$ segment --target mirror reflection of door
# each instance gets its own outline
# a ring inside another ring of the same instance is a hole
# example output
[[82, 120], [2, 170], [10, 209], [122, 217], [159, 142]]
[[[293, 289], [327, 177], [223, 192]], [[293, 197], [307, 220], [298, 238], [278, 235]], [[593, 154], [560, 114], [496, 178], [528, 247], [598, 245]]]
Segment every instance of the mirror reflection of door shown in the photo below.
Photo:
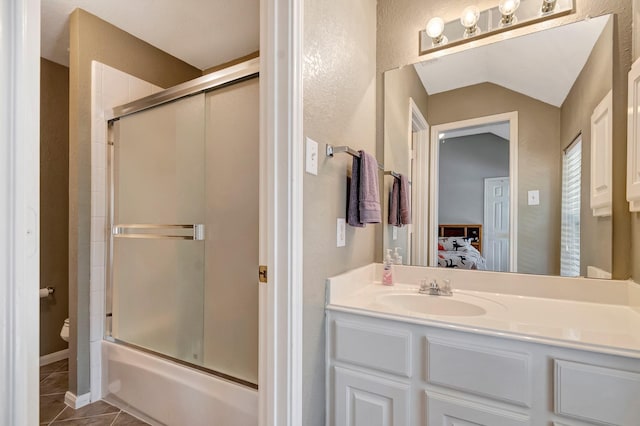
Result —
[[503, 118], [497, 122], [493, 117], [476, 118], [471, 126], [469, 122], [450, 123], [443, 125], [444, 129], [437, 134], [437, 148], [433, 152], [437, 166], [437, 217], [438, 235], [437, 264], [441, 267], [482, 270], [502, 271], [507, 272], [511, 270], [510, 265], [511, 228], [510, 223], [511, 198], [510, 193], [510, 121]]
[[484, 254], [486, 261], [487, 270], [509, 272], [509, 177], [499, 177], [497, 178], [484, 178], [484, 237], [483, 239], [485, 247]]

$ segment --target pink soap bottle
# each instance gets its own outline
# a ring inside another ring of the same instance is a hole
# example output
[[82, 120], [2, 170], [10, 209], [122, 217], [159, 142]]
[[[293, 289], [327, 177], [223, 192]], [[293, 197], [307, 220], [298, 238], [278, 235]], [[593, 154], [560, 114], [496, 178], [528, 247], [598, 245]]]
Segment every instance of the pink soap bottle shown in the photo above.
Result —
[[383, 263], [382, 283], [383, 285], [392, 286], [394, 285], [393, 278], [393, 262], [391, 256], [391, 249], [387, 249], [387, 254]]

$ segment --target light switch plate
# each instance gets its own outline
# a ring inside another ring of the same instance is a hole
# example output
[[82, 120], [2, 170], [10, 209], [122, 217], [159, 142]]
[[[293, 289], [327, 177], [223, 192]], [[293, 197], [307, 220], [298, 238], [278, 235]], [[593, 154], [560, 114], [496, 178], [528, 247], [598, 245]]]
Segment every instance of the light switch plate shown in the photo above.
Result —
[[314, 175], [318, 175], [318, 143], [313, 140], [309, 138], [306, 138], [306, 164], [305, 168], [306, 172]]
[[345, 218], [337, 218], [337, 247], [344, 247], [346, 244], [346, 222]]
[[396, 226], [392, 226], [392, 238], [393, 240], [397, 240], [398, 236], [398, 231]]
[[529, 191], [528, 192], [528, 205], [540, 205], [539, 190], [531, 190]]

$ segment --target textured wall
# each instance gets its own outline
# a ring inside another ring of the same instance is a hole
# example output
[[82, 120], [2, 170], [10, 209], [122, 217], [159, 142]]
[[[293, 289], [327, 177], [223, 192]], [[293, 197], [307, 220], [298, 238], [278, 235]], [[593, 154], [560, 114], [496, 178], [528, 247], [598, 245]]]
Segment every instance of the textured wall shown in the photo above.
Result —
[[447, 139], [439, 146], [439, 183], [438, 218], [440, 224], [484, 224], [484, 178], [509, 177], [509, 141], [490, 133], [481, 134]]
[[612, 53], [613, 22], [611, 20], [603, 31], [588, 60], [573, 86], [561, 108], [561, 131], [560, 148], [564, 149], [569, 146], [578, 134], [582, 135], [581, 218], [581, 275], [586, 276], [587, 266], [594, 266], [610, 272], [612, 267], [612, 224], [611, 217], [594, 217], [590, 207], [591, 133], [590, 118], [595, 108], [611, 89], [613, 76]]
[[325, 426], [325, 325], [324, 320], [325, 278], [373, 262], [376, 232], [382, 225], [367, 225], [365, 229], [347, 227], [346, 247], [336, 249], [336, 218], [346, 216], [346, 178], [352, 159], [346, 153], [327, 160], [324, 155], [325, 144], [347, 145], [376, 154], [375, 134], [376, 0], [333, 1], [329, 0], [306, 0], [304, 6], [304, 135], [319, 142], [319, 167], [317, 176], [304, 174], [304, 261], [303, 374], [303, 426]]
[[68, 343], [62, 340], [59, 335], [64, 321], [68, 316], [68, 214], [69, 208], [68, 181], [69, 177], [68, 162], [69, 130], [69, 68], [41, 58], [40, 125], [40, 202], [41, 206], [40, 225], [40, 287], [55, 286], [55, 294], [40, 300], [40, 356], [50, 354], [68, 348]]
[[[632, 213], [632, 263], [632, 277], [635, 282], [640, 282], [640, 213]], [[640, 58], [640, 0], [633, 0], [633, 57], [634, 61]]]
[[[518, 112], [518, 272], [559, 275], [560, 186], [561, 166], [558, 143], [560, 135], [560, 109], [521, 94], [490, 83], [484, 83], [429, 96], [427, 120], [431, 126], [435, 125], [514, 111]], [[527, 206], [527, 190], [539, 189], [541, 202], [539, 206]]]
[[[411, 97], [425, 118], [427, 114], [427, 108], [428, 96], [416, 72], [414, 67], [404, 67], [384, 74], [384, 142], [384, 148], [378, 147], [378, 152], [384, 153], [384, 161], [385, 169], [408, 175], [411, 180], [409, 164], [409, 152], [411, 148], [409, 130], [411, 125], [410, 106]], [[385, 249], [398, 247], [403, 248], [407, 247], [408, 233], [408, 227], [396, 227], [397, 239], [393, 241], [393, 227], [387, 225], [388, 221], [388, 206], [389, 194], [395, 178], [385, 176], [382, 186], [382, 196], [384, 200], [383, 213], [383, 241]], [[401, 252], [405, 263], [409, 261], [406, 249]]]
[[[631, 233], [630, 218], [625, 193], [626, 169], [626, 81], [631, 62], [632, 34], [632, 0], [576, 0], [576, 13], [558, 19], [558, 22], [572, 22], [590, 16], [597, 16], [608, 13], [615, 13], [614, 38], [613, 82], [614, 91], [613, 172], [614, 197], [613, 216], [613, 278], [626, 278], [630, 275], [632, 259], [629, 255], [631, 247]], [[446, 21], [459, 18], [460, 11], [469, 4], [468, 0], [439, 0], [428, 2], [420, 0], [378, 0], [377, 41], [377, 84], [379, 96], [377, 103], [377, 114], [379, 124], [382, 116], [382, 72], [394, 68], [419, 61], [417, 35], [431, 17], [440, 16]], [[495, 6], [495, 0], [482, 0], [475, 3], [481, 9]], [[634, 266], [637, 272], [636, 276], [640, 276], [640, 266]], [[640, 240], [640, 236], [635, 236], [635, 241]]]
[[89, 392], [90, 378], [89, 351], [89, 294], [90, 248], [91, 182], [91, 61], [96, 60], [161, 87], [169, 87], [202, 75], [201, 71], [167, 54], [87, 12], [77, 8], [70, 16], [69, 142], [69, 315], [71, 323], [70, 340], [70, 369], [69, 386], [71, 391], [78, 395]]

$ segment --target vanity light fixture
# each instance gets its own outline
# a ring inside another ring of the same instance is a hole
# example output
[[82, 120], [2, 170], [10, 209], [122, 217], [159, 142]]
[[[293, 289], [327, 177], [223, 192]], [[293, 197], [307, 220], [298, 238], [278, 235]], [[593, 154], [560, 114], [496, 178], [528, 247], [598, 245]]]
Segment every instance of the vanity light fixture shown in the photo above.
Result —
[[463, 38], [469, 38], [474, 36], [478, 34], [480, 30], [477, 24], [480, 16], [480, 10], [475, 6], [469, 6], [464, 9], [461, 16], [460, 21], [463, 27], [465, 27]]
[[542, 13], [545, 14], [553, 12], [555, 8], [557, 0], [543, 0], [541, 10]]
[[500, 0], [498, 8], [501, 14], [500, 26], [506, 26], [511, 25], [517, 22], [517, 18], [514, 14], [520, 5], [520, 0]]
[[[419, 32], [419, 54], [423, 55], [435, 51], [464, 44], [471, 40], [476, 41], [499, 33], [534, 24], [538, 24], [544, 21], [571, 14], [575, 11], [575, 0], [494, 0], [496, 6], [482, 10], [473, 5], [464, 8], [459, 19], [446, 22], [437, 16], [429, 19], [424, 29]], [[475, 0], [466, 0], [470, 2]]]
[[443, 35], [445, 26], [445, 23], [443, 19], [439, 17], [434, 17], [427, 22], [426, 28], [426, 32], [428, 36], [432, 39], [432, 44], [434, 47], [443, 45], [447, 43], [448, 41], [447, 37]]

